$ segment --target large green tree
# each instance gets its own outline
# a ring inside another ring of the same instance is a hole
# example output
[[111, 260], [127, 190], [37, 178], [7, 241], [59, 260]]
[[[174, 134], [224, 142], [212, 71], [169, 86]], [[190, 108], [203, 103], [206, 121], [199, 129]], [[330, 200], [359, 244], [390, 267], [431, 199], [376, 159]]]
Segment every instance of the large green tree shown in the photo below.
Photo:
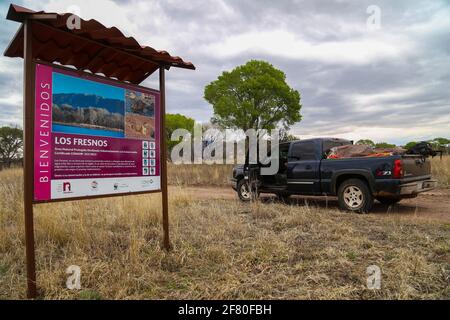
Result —
[[225, 71], [217, 79], [206, 86], [204, 92], [204, 98], [213, 106], [214, 112], [211, 122], [223, 128], [248, 129], [263, 129], [270, 130], [280, 126], [286, 128], [301, 120], [300, 109], [301, 111], [300, 93], [289, 86], [286, 81], [286, 74], [267, 62], [255, 60], [251, 60], [245, 64], [237, 67], [231, 71]]
[[18, 128], [5, 126], [0, 128], [0, 161], [9, 168], [13, 161], [18, 160], [22, 158], [23, 138], [23, 130]]
[[177, 129], [185, 129], [192, 134], [194, 129], [195, 121], [194, 119], [185, 116], [180, 114], [166, 114], [166, 126], [167, 144], [169, 153], [175, 145], [179, 143], [179, 141], [172, 141], [171, 138], [172, 133]]

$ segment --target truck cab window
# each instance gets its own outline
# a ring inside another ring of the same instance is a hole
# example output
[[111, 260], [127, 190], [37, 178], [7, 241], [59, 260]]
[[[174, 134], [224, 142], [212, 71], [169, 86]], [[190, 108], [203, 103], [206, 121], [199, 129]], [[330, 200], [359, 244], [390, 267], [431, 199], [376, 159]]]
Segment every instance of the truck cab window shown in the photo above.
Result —
[[316, 160], [315, 150], [315, 146], [314, 142], [296, 142], [292, 147], [291, 157], [297, 160]]

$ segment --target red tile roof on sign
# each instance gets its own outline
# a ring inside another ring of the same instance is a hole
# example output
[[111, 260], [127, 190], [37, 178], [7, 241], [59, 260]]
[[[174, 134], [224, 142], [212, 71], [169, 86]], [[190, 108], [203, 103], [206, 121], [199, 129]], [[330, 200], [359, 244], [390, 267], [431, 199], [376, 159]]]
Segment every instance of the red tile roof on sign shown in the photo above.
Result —
[[[183, 61], [180, 57], [172, 56], [167, 51], [159, 51], [147, 46], [142, 46], [132, 37], [127, 37], [116, 27], [107, 27], [95, 20], [84, 20], [80, 18], [80, 28], [71, 30], [67, 26], [67, 19], [76, 16], [70, 13], [49, 13], [42, 11], [37, 12], [15, 5], [11, 5], [6, 18], [13, 21], [22, 22], [29, 18], [32, 23], [33, 45], [33, 58], [51, 63], [57, 62], [61, 64], [74, 66], [79, 70], [87, 70], [93, 73], [101, 73], [108, 77], [136, 84], [140, 83], [161, 66], [166, 68], [175, 67], [190, 69], [196, 69], [192, 63]], [[10, 57], [23, 57], [24, 32], [21, 26], [3, 55]]]

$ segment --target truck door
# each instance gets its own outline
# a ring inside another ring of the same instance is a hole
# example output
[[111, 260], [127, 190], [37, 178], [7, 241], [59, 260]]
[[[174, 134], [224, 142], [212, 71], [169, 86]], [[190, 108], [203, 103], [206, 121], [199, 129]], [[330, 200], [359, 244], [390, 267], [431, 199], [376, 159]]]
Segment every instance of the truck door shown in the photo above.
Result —
[[316, 141], [300, 141], [292, 144], [288, 157], [287, 170], [287, 176], [288, 190], [295, 193], [302, 194], [320, 194], [320, 175], [319, 171], [320, 167], [320, 156], [317, 150], [321, 150], [322, 146], [316, 145]]

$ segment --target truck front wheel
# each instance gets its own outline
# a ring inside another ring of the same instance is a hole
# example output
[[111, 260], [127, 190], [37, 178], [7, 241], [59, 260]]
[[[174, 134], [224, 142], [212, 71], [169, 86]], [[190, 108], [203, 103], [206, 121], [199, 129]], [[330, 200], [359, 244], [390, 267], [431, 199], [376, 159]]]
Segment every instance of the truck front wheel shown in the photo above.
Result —
[[247, 202], [253, 199], [256, 199], [258, 196], [255, 191], [251, 191], [248, 183], [247, 180], [243, 179], [242, 179], [238, 181], [237, 186], [237, 192], [240, 200], [246, 202]]
[[369, 188], [367, 184], [363, 181], [359, 179], [348, 179], [343, 182], [339, 187], [338, 192], [338, 198], [340, 209], [360, 213], [366, 213], [370, 211], [373, 205], [374, 201], [373, 197]]

